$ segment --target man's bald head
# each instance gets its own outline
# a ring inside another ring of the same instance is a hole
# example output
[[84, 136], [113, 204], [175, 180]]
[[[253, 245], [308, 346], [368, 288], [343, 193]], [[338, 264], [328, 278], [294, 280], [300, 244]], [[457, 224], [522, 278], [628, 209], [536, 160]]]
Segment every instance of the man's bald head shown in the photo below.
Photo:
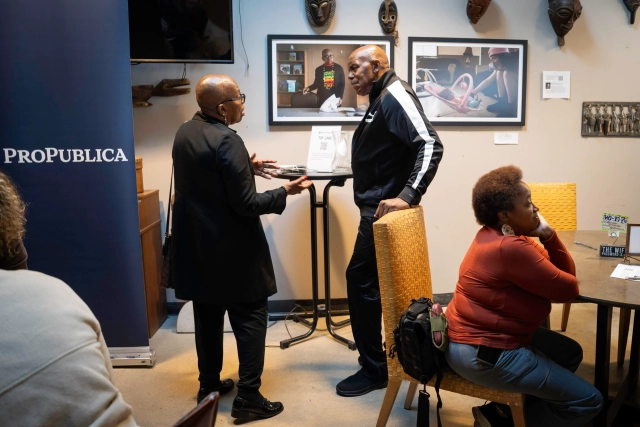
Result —
[[196, 89], [196, 100], [202, 112], [214, 117], [221, 116], [216, 107], [223, 101], [227, 99], [236, 97], [239, 90], [236, 82], [229, 76], [221, 74], [211, 74], [201, 78], [197, 84]]
[[349, 72], [348, 77], [352, 84], [358, 95], [363, 96], [368, 95], [372, 88], [374, 82], [390, 69], [388, 57], [383, 49], [375, 45], [367, 45], [359, 48], [352, 52], [349, 58], [348, 67]]
[[383, 49], [376, 45], [368, 45], [359, 48], [353, 51], [350, 56], [349, 61], [353, 58], [357, 60], [358, 59], [365, 60], [371, 63], [376, 62], [380, 64], [375, 68], [378, 68], [379, 75], [378, 77], [385, 73], [390, 67], [388, 57], [386, 53]]

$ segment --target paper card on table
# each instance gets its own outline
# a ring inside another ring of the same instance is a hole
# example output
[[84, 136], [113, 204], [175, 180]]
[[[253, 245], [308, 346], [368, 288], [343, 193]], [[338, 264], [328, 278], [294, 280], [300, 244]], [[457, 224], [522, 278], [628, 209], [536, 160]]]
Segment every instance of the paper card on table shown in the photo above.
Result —
[[332, 163], [335, 151], [335, 146], [333, 138], [333, 131], [341, 132], [341, 126], [312, 126], [311, 137], [308, 154], [307, 165], [307, 171], [315, 170], [319, 172], [332, 172]]
[[570, 72], [566, 71], [543, 71], [542, 79], [543, 78], [542, 90], [543, 98], [559, 98], [570, 99]]
[[626, 232], [629, 218], [630, 217], [611, 213], [603, 213], [602, 216], [601, 229], [604, 230], [613, 231]]
[[640, 279], [640, 265], [636, 265], [618, 264], [612, 273], [610, 277], [615, 278], [619, 278], [623, 279], [639, 277]]

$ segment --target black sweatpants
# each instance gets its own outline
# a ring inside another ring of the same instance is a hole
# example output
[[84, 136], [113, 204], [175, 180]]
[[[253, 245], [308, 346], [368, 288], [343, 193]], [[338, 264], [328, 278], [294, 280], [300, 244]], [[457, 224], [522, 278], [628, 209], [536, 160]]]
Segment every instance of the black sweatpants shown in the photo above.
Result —
[[230, 323], [237, 342], [237, 347], [239, 362], [239, 379], [237, 386], [239, 393], [246, 393], [257, 392], [261, 384], [261, 377], [264, 366], [265, 345], [267, 321], [267, 299], [249, 303], [231, 303], [218, 305], [193, 302], [195, 329], [196, 350], [198, 358], [199, 380], [202, 386], [214, 386], [219, 384], [223, 361], [224, 314], [228, 310]]
[[362, 364], [368, 377], [373, 380], [377, 380], [388, 376], [387, 370], [386, 356], [382, 346], [382, 335], [381, 328], [382, 312], [373, 231], [373, 224], [376, 219], [372, 217], [361, 217], [356, 241], [353, 254], [346, 272], [348, 301], [352, 328], [354, 339], [361, 357]]

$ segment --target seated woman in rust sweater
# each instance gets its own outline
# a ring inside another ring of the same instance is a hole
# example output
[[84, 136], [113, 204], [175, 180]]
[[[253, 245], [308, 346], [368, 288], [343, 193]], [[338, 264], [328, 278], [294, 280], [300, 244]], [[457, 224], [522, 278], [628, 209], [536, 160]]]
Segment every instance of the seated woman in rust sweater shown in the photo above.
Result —
[[[525, 415], [528, 426], [583, 426], [600, 411], [603, 398], [594, 386], [574, 374], [582, 359], [582, 349], [578, 343], [563, 335], [538, 326], [550, 313], [551, 301], [566, 302], [573, 300], [579, 293], [573, 260], [553, 229], [538, 212], [528, 187], [522, 180], [522, 170], [512, 165], [493, 170], [480, 178], [473, 189], [472, 206], [478, 223], [483, 226], [476, 235], [459, 269], [459, 277], [453, 298], [446, 311], [450, 344], [445, 354], [448, 363], [459, 375], [475, 383], [492, 388], [527, 394]], [[472, 410], [477, 426], [513, 426], [508, 406], [491, 403]], [[542, 244], [534, 241], [536, 236]]]

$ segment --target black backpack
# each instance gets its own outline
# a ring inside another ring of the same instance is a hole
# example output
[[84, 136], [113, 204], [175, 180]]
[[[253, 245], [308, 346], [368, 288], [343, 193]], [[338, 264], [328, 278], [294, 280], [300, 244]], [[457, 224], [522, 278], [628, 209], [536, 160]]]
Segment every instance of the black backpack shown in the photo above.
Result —
[[[438, 348], [434, 343], [432, 336], [432, 320], [430, 311], [433, 305], [429, 298], [422, 297], [417, 300], [413, 300], [401, 317], [398, 327], [394, 331], [394, 343], [391, 347], [389, 355], [393, 359], [396, 355], [406, 373], [422, 383], [424, 387], [419, 393], [418, 414], [417, 426], [421, 427], [429, 426], [429, 395], [426, 390], [426, 384], [436, 374], [435, 388], [438, 400], [437, 409], [438, 427], [441, 427], [439, 411], [442, 406], [439, 389], [442, 378], [442, 368], [446, 362], [444, 356], [444, 347]], [[444, 322], [444, 336], [446, 333], [446, 321], [443, 316], [435, 318], [437, 322]], [[438, 330], [438, 326], [433, 328]]]

